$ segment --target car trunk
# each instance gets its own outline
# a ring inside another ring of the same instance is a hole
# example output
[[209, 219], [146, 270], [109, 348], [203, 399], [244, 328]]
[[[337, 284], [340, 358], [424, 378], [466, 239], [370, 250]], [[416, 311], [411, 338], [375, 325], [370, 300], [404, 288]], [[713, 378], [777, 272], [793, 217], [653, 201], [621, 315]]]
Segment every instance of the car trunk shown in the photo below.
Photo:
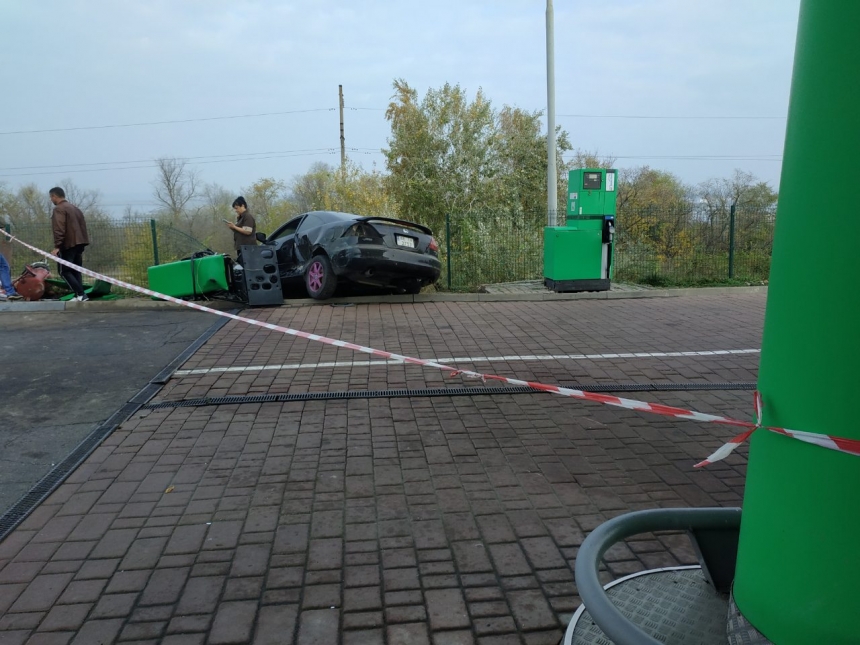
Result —
[[367, 222], [383, 237], [385, 246], [406, 251], [412, 251], [423, 254], [429, 252], [429, 248], [432, 238], [432, 236], [417, 228], [413, 227], [380, 220], [376, 220]]

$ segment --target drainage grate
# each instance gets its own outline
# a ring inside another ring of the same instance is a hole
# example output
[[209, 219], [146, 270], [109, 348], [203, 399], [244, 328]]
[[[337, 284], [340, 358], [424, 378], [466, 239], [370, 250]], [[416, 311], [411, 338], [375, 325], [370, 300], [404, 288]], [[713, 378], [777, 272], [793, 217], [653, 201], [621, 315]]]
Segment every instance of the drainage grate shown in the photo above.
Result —
[[87, 436], [67, 457], [53, 468], [8, 510], [0, 518], [0, 542], [67, 478], [113, 431], [116, 427], [140, 408], [140, 404], [129, 402]]
[[[152, 410], [157, 409], [185, 407], [197, 407], [217, 405], [330, 400], [389, 398], [403, 398], [528, 394], [549, 394], [526, 386], [498, 386], [496, 387], [465, 387], [375, 390], [365, 390], [285, 394], [241, 395], [187, 399], [179, 401], [168, 401], [143, 405], [142, 409]], [[745, 390], [756, 390], [756, 383], [742, 382], [740, 383], [647, 383], [571, 384], [562, 386], [583, 391], [606, 393], [613, 392], [684, 391]]]

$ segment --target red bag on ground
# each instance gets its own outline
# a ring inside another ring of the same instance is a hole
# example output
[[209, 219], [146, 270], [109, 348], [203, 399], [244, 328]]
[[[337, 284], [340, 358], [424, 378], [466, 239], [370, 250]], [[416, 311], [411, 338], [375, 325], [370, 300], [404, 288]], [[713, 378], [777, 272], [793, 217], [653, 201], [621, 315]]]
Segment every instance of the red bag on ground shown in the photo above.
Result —
[[45, 290], [45, 280], [51, 276], [47, 263], [38, 262], [26, 266], [20, 277], [13, 282], [16, 291], [20, 295], [27, 301], [39, 301], [44, 294]]

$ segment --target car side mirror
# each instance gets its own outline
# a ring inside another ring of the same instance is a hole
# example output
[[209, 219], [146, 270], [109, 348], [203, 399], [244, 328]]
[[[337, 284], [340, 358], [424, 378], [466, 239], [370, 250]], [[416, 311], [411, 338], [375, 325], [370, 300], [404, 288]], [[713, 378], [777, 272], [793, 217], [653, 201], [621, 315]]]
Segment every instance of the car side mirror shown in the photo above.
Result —
[[265, 243], [266, 241], [266, 236], [264, 233], [258, 232], [255, 235], [256, 240], [261, 243]]

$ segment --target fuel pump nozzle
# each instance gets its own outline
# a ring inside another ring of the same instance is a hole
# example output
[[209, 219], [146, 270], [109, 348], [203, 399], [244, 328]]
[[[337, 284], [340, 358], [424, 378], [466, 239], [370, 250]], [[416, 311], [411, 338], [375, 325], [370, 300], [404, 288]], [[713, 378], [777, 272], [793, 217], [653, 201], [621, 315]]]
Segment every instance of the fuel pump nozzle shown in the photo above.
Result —
[[602, 243], [607, 244], [612, 244], [614, 238], [615, 228], [615, 217], [607, 214], [604, 218], [602, 233]]

